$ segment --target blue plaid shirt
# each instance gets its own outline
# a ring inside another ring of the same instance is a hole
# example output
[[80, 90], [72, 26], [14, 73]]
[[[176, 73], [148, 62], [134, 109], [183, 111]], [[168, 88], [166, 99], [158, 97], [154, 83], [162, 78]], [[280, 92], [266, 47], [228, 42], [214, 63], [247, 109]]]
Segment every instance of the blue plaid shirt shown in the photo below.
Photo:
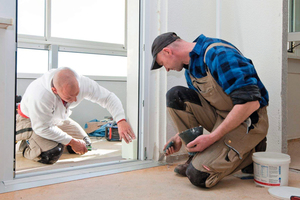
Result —
[[211, 44], [220, 42], [228, 44], [236, 48], [232, 48], [223, 46], [217, 46], [212, 48], [207, 52], [206, 57], [206, 63], [213, 77], [216, 81], [223, 89], [228, 95], [235, 90], [241, 88], [245, 86], [253, 85], [257, 85], [260, 90], [261, 95], [260, 106], [261, 107], [268, 105], [269, 98], [268, 96], [268, 92], [259, 78], [251, 60], [245, 57], [239, 53], [235, 46], [228, 42], [220, 39], [212, 38], [207, 37], [202, 34], [195, 40], [196, 44], [193, 50], [189, 53], [190, 59], [190, 63], [188, 68], [185, 72], [185, 75], [188, 86], [192, 89], [197, 90], [193, 85], [190, 78], [190, 74], [196, 78], [201, 78], [207, 76], [206, 72], [204, 60], [204, 54], [207, 47]]

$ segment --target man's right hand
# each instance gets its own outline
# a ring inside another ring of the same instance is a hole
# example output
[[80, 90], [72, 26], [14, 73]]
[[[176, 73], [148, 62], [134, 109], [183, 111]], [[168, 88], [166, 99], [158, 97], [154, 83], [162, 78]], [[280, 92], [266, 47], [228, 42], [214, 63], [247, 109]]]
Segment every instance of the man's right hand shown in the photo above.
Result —
[[179, 133], [178, 133], [173, 137], [164, 145], [164, 149], [162, 150], [166, 150], [165, 149], [170, 142], [173, 141], [174, 143], [174, 145], [167, 149], [165, 155], [166, 153], [166, 156], [170, 155], [179, 151], [182, 145], [182, 142], [179, 136]]
[[86, 147], [86, 143], [82, 140], [77, 139], [73, 138], [70, 142], [69, 144], [72, 148], [74, 152], [81, 155], [86, 153], [88, 151]]

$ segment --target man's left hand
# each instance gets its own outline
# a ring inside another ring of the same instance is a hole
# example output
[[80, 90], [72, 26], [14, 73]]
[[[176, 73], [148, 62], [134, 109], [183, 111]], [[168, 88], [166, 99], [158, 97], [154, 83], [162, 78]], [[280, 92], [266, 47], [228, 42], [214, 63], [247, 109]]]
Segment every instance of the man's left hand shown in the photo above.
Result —
[[203, 151], [210, 146], [215, 142], [213, 138], [212, 138], [210, 134], [208, 135], [201, 135], [197, 137], [197, 138], [186, 145], [186, 148], [188, 152], [201, 152]]
[[127, 143], [132, 142], [132, 140], [136, 138], [136, 137], [129, 123], [125, 121], [122, 121], [118, 122], [118, 130], [120, 138], [121, 139], [125, 139], [123, 140]]

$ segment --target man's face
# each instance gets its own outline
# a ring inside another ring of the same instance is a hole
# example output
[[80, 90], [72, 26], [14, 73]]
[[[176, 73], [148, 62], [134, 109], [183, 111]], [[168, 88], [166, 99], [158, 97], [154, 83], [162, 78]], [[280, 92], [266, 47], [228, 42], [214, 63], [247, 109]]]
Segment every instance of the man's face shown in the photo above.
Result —
[[77, 101], [77, 97], [79, 93], [79, 89], [78, 85], [72, 86], [72, 87], [68, 85], [67, 85], [63, 87], [62, 87], [58, 89], [57, 89], [53, 87], [52, 89], [55, 94], [59, 95], [60, 98], [66, 102], [70, 103], [75, 102]]
[[156, 61], [158, 64], [164, 66], [167, 72], [171, 70], [180, 71], [183, 69], [183, 64], [173, 53], [170, 49], [163, 49], [162, 51], [157, 54]]

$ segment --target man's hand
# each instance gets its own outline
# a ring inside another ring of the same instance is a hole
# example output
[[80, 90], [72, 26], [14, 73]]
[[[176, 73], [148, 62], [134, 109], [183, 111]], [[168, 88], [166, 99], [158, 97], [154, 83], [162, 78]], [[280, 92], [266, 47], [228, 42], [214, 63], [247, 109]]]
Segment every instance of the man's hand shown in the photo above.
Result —
[[170, 155], [179, 151], [182, 145], [182, 142], [179, 136], [177, 135], [180, 133], [178, 133], [173, 137], [164, 145], [164, 149], [162, 150], [166, 150], [165, 149], [169, 143], [169, 142], [173, 141], [174, 143], [174, 145], [167, 149], [165, 155], [166, 153], [166, 156]]
[[215, 140], [211, 137], [210, 133], [209, 135], [201, 135], [197, 137], [197, 138], [186, 145], [186, 148], [188, 152], [201, 152], [203, 151], [215, 142]]
[[118, 123], [118, 130], [120, 138], [121, 139], [125, 139], [123, 140], [127, 143], [132, 142], [132, 140], [136, 138], [136, 137], [129, 123], [124, 120], [119, 122]]
[[86, 153], [88, 151], [86, 147], [86, 143], [82, 140], [77, 139], [73, 138], [70, 142], [69, 144], [72, 148], [74, 152], [81, 155]]

